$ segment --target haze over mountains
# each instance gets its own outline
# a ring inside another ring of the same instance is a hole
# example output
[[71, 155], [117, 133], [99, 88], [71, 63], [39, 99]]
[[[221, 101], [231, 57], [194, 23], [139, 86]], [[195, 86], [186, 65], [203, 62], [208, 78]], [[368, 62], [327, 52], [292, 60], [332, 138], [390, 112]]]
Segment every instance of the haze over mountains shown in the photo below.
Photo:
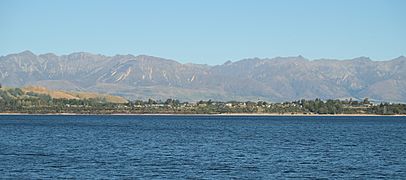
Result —
[[21, 87], [31, 85], [39, 85], [53, 89], [75, 91], [91, 91], [119, 95], [129, 99], [160, 99], [175, 98], [183, 101], [214, 100], [240, 100], [244, 101], [251, 100], [284, 101], [319, 98], [328, 99], [343, 99], [347, 98], [360, 99], [367, 97], [379, 101], [406, 102], [406, 57], [402, 56], [388, 61], [373, 61], [365, 57], [361, 57], [349, 60], [334, 60], [330, 59], [310, 60], [300, 56], [296, 57], [280, 57], [269, 59], [252, 58], [233, 62], [229, 61], [221, 65], [182, 64], [172, 60], [149, 56], [117, 55], [112, 57], [82, 52], [59, 56], [50, 53], [48, 54], [36, 55], [29, 51], [0, 57], [0, 83], [6, 86]]

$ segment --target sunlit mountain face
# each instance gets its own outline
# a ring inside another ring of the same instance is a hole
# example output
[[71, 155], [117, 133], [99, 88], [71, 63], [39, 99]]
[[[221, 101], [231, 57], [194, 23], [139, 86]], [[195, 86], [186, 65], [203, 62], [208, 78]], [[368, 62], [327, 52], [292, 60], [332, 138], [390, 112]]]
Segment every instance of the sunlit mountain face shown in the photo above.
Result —
[[381, 101], [406, 102], [406, 58], [402, 56], [388, 61], [373, 61], [368, 58], [363, 57], [347, 60], [334, 60], [330, 59], [310, 60], [300, 56], [296, 57], [280, 57], [269, 59], [261, 59], [255, 58], [225, 63], [221, 65], [212, 66], [199, 64], [182, 64], [177, 61], [143, 55], [138, 56], [128, 55], [106, 56], [82, 52], [59, 56], [52, 54], [35, 55], [29, 51], [0, 57], [0, 83], [5, 86], [21, 87], [31, 85], [38, 85], [47, 87], [51, 89], [100, 92], [118, 95], [131, 99], [161, 99], [174, 98], [185, 101], [197, 101], [202, 99], [223, 100], [248, 100], [287, 101], [301, 99], [327, 98], [332, 99], [361, 99], [367, 97], [372, 100]]

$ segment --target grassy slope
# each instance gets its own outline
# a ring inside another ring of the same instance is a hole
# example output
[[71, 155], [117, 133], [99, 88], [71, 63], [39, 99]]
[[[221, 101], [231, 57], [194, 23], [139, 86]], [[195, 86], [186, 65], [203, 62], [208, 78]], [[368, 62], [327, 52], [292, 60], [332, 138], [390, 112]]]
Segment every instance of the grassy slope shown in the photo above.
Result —
[[40, 94], [46, 94], [56, 99], [81, 99], [100, 98], [104, 99], [108, 102], [115, 103], [127, 103], [128, 101], [122, 97], [96, 93], [90, 92], [70, 92], [55, 90], [50, 90], [44, 87], [36, 86], [28, 86], [21, 89], [25, 92], [32, 92]]

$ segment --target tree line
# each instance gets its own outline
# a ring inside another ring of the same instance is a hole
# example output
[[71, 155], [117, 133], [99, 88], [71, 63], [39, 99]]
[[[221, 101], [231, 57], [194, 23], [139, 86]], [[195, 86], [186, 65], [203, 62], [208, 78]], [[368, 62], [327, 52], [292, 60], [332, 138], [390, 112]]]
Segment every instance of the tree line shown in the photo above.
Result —
[[102, 98], [84, 99], [55, 99], [48, 95], [29, 92], [25, 92], [18, 88], [1, 88], [0, 84], [0, 112], [5, 113], [67, 113], [90, 114], [110, 114], [114, 113], [137, 114], [143, 114], [147, 113], [156, 114], [163, 114], [167, 113], [176, 114], [215, 114], [238, 113], [261, 113], [284, 114], [376, 114], [385, 115], [406, 114], [406, 105], [398, 103], [385, 103], [373, 104], [366, 97], [363, 101], [350, 100], [320, 100], [322, 99], [307, 100], [303, 99], [289, 102], [273, 103], [262, 101], [255, 102], [251, 101], [242, 102], [238, 101], [229, 101], [225, 102], [208, 100], [206, 101], [202, 100], [197, 102], [182, 102], [176, 99], [168, 99], [163, 101], [150, 99], [146, 100], [136, 100], [121, 104], [109, 102]]

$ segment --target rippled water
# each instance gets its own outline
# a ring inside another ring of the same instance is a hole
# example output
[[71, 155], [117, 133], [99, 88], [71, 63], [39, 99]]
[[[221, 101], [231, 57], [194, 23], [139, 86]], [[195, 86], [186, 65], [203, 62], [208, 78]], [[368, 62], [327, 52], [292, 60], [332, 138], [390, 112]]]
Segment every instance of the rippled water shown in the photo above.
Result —
[[301, 178], [368, 178], [406, 179], [406, 117], [234, 117], [212, 116], [0, 116], [0, 178], [32, 178], [36, 179], [53, 178], [135, 178], [158, 179], [181, 179], [185, 178], [222, 179], [236, 178], [240, 179]]

